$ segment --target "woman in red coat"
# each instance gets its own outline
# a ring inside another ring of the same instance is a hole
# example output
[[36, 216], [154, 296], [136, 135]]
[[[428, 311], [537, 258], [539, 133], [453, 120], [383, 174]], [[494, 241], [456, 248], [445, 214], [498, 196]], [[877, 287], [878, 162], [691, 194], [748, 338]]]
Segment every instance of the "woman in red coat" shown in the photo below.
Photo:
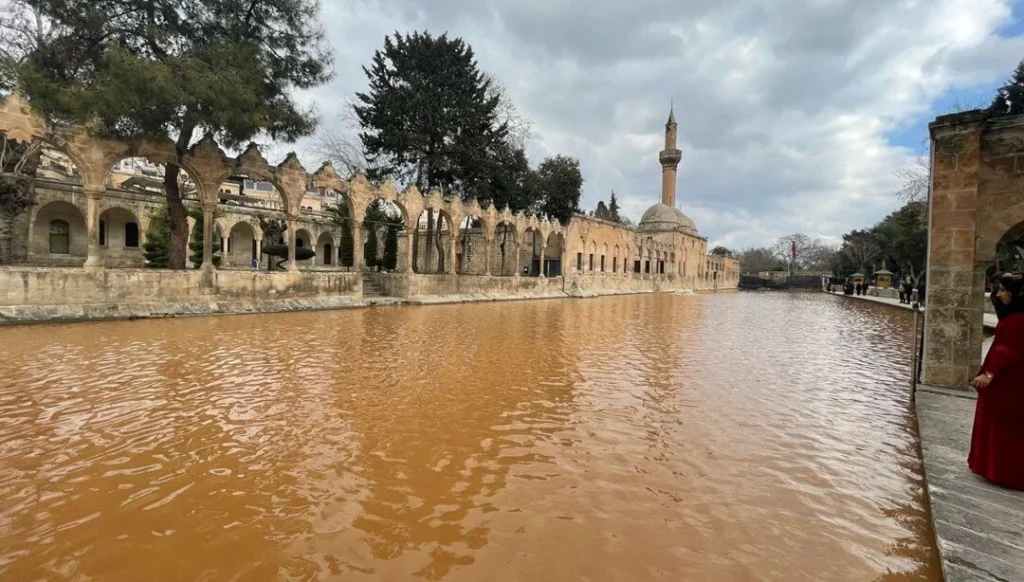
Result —
[[1008, 307], [1008, 312], [998, 323], [993, 342], [979, 374], [970, 384], [979, 391], [968, 463], [971, 470], [993, 483], [1011, 489], [1024, 490], [1024, 292], [1024, 279], [1005, 278], [1000, 281], [998, 299]]

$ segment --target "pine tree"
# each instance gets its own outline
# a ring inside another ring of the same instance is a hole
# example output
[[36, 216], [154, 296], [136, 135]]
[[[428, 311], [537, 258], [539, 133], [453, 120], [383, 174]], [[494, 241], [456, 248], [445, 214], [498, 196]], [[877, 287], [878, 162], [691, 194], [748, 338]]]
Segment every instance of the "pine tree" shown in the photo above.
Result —
[[[176, 0], [167, 3], [148, 0], [39, 0], [31, 2], [40, 18], [52, 24], [53, 37], [44, 39], [15, 69], [17, 84], [38, 111], [55, 123], [71, 122], [85, 125], [100, 135], [130, 140], [173, 138], [178, 156], [183, 156], [198, 136], [210, 132], [229, 148], [235, 148], [262, 134], [292, 141], [315, 130], [316, 115], [293, 100], [292, 91], [318, 86], [330, 79], [331, 53], [319, 24], [318, 0], [254, 0], [240, 4], [235, 0]], [[165, 166], [164, 184], [171, 233], [167, 260], [172, 268], [184, 268], [187, 251], [187, 217], [180, 185], [181, 167], [171, 162]]]
[[367, 228], [368, 236], [364, 246], [364, 264], [368, 267], [372, 268], [378, 266], [378, 233], [380, 228], [380, 224], [370, 223]]
[[995, 98], [990, 106], [989, 111], [996, 116], [1024, 114], [1024, 59], [1018, 65], [1009, 81], [997, 91]]
[[362, 128], [360, 135], [373, 178], [393, 177], [400, 181], [411, 181], [422, 189], [435, 188], [473, 190], [490, 178], [489, 162], [492, 155], [503, 143], [508, 131], [507, 124], [498, 122], [497, 111], [499, 97], [489, 90], [490, 82], [478, 68], [472, 48], [460, 38], [449, 38], [446, 33], [436, 37], [427, 32], [416, 32], [410, 35], [385, 36], [383, 49], [376, 51], [369, 67], [363, 67], [371, 89], [366, 93], [357, 93], [354, 109]]
[[394, 270], [397, 266], [398, 244], [398, 236], [399, 226], [395, 225], [389, 225], [385, 240], [384, 251], [382, 262], [383, 269]]
[[351, 267], [354, 265], [354, 249], [353, 226], [348, 207], [346, 204], [340, 202], [327, 208], [328, 212], [333, 222], [338, 226], [341, 231], [341, 238], [339, 244], [339, 259], [342, 266]]
[[621, 219], [619, 213], [620, 208], [614, 190], [612, 190], [609, 204], [608, 209], [610, 216], [610, 220], [611, 220], [617, 223], [621, 223]]
[[170, 241], [170, 225], [168, 215], [167, 206], [164, 204], [159, 206], [150, 215], [150, 220], [146, 235], [146, 241], [143, 245], [143, 254], [147, 262], [145, 266], [149, 268], [160, 268], [165, 269], [170, 267], [169, 255]]

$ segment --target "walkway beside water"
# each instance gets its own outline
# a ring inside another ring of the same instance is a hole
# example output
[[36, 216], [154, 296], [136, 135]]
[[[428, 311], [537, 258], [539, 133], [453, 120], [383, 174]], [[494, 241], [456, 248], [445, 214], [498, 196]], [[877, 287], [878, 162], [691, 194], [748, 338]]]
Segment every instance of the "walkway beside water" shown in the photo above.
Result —
[[[898, 299], [870, 296], [871, 295], [851, 295], [847, 296], [840, 292], [834, 292], [833, 294], [860, 300], [864, 300], [879, 303], [890, 305], [910, 310], [912, 310], [911, 304], [900, 303]], [[984, 313], [984, 325], [986, 329], [994, 329], [998, 321], [996, 315], [991, 313]], [[923, 314], [923, 306], [921, 311]]]
[[[971, 390], [953, 391], [920, 385], [914, 397], [932, 522], [946, 582], [1013, 582], [1024, 580], [1024, 506], [1024, 492], [1010, 491], [993, 485], [970, 471], [966, 462], [969, 449], [977, 394]], [[912, 310], [911, 306], [892, 299], [869, 296], [844, 296]], [[988, 329], [993, 329], [998, 321], [995, 315], [986, 312], [984, 325]], [[983, 355], [991, 344], [990, 337], [983, 347]]]
[[970, 471], [966, 463], [970, 442], [976, 398], [975, 393], [943, 390], [920, 385], [916, 394], [915, 403], [932, 520], [946, 582], [1008, 582], [1024, 580], [1024, 493], [996, 487]]

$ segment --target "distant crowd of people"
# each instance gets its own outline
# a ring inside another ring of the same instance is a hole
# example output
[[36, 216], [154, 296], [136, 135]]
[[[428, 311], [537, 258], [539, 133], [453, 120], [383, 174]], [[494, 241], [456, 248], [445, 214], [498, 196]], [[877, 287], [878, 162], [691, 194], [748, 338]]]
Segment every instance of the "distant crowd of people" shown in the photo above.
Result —
[[[900, 303], [910, 304], [913, 299], [913, 294], [916, 289], [918, 302], [923, 306], [925, 296], [926, 286], [924, 274], [915, 284], [913, 277], [909, 276], [897, 283], [896, 287], [898, 288]], [[861, 281], [854, 282], [852, 278], [833, 278], [828, 279], [825, 290], [833, 294], [840, 288], [845, 295], [867, 295], [871, 286], [867, 282]]]

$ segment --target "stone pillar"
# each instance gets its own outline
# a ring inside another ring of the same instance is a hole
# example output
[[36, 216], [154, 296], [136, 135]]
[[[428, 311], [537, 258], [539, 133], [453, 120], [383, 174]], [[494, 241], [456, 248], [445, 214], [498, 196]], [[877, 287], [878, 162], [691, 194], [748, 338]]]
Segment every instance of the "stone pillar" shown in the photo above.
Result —
[[[363, 245], [363, 240], [362, 221], [352, 219], [351, 225], [353, 257], [352, 262], [352, 269], [357, 272], [362, 271], [365, 265]], [[400, 266], [401, 265], [396, 265], [396, 269]]]
[[397, 264], [397, 270], [401, 272], [409, 274], [413, 273], [412, 262], [412, 246], [409, 239], [410, 234], [408, 230], [398, 233], [398, 243], [399, 248]]
[[[262, 266], [262, 236], [258, 237], [258, 238], [254, 236], [256, 247], [256, 259], [258, 263]], [[251, 255], [251, 248], [250, 253]], [[250, 265], [251, 267], [251, 260]]]
[[86, 217], [87, 239], [87, 256], [84, 266], [91, 268], [102, 268], [104, 263], [102, 253], [102, 249], [99, 242], [99, 228], [100, 204], [105, 188], [101, 186], [97, 188], [87, 188], [86, 193]]
[[493, 248], [492, 249], [493, 238], [484, 237], [485, 261], [485, 272], [484, 270], [486, 276], [492, 276], [491, 269], [492, 252]]
[[923, 366], [923, 383], [946, 388], [965, 390], [980, 366], [980, 355], [983, 332], [984, 281], [987, 264], [976, 257], [977, 220], [980, 209], [979, 192], [979, 175], [981, 136], [986, 121], [975, 114], [962, 114], [930, 123], [932, 183], [929, 204], [929, 232], [925, 303], [925, 340]]
[[456, 268], [457, 246], [456, 238], [453, 232], [449, 231], [448, 242], [448, 257], [446, 261], [445, 270], [445, 274], [459, 274]]
[[207, 207], [204, 203], [203, 214], [203, 230], [202, 234], [203, 240], [203, 252], [201, 269], [205, 271], [215, 270], [215, 266], [213, 262], [213, 233], [214, 229], [213, 218], [213, 207]]
[[539, 269], [538, 278], [545, 278], [545, 270], [544, 266], [545, 260], [546, 244], [541, 247], [540, 251], [539, 260]]
[[297, 271], [298, 269], [296, 258], [297, 224], [297, 217], [286, 217], [287, 231], [288, 257], [287, 262], [285, 263], [287, 271]]

